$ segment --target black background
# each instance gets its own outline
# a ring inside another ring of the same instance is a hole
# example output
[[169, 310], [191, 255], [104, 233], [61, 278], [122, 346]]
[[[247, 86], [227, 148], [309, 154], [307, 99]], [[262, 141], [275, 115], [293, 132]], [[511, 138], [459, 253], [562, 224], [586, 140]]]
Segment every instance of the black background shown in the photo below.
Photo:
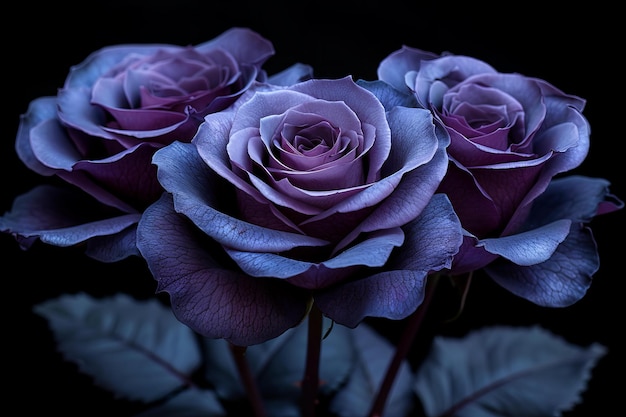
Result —
[[[626, 198], [622, 170], [625, 149], [623, 131], [624, 113], [613, 98], [624, 94], [619, 52], [613, 48], [620, 41], [616, 10], [587, 8], [547, 11], [535, 6], [486, 9], [442, 3], [438, 6], [399, 1], [293, 2], [278, 6], [256, 2], [226, 2], [194, 1], [146, 2], [112, 0], [87, 2], [83, 7], [56, 2], [39, 5], [28, 2], [14, 3], [12, 15], [5, 14], [3, 33], [3, 82], [4, 109], [0, 175], [2, 186], [0, 213], [9, 209], [14, 197], [43, 181], [23, 166], [14, 152], [14, 142], [20, 115], [25, 112], [30, 101], [40, 96], [54, 95], [65, 79], [70, 66], [80, 63], [88, 54], [104, 46], [125, 43], [149, 43], [196, 44], [209, 40], [232, 26], [248, 26], [273, 42], [277, 54], [264, 66], [270, 74], [299, 61], [314, 66], [316, 77], [336, 78], [351, 74], [354, 78], [375, 79], [378, 61], [404, 44], [439, 53], [446, 50], [483, 59], [502, 72], [516, 72], [545, 79], [566, 92], [588, 99], [585, 113], [592, 126], [592, 141], [589, 156], [576, 173], [608, 179], [616, 196]], [[156, 286], [137, 258], [114, 264], [100, 264], [70, 250], [38, 245], [24, 253], [9, 235], [0, 235], [4, 302], [3, 345], [11, 354], [4, 356], [5, 396], [19, 416], [42, 410], [68, 416], [100, 414], [131, 415], [135, 409], [93, 386], [88, 377], [77, 372], [74, 365], [61, 360], [44, 320], [31, 313], [32, 305], [63, 294], [84, 291], [96, 296], [125, 292], [151, 298]], [[457, 322], [442, 329], [430, 324], [430, 331], [441, 331], [453, 335], [488, 324], [541, 325], [575, 344], [601, 343], [610, 350], [595, 368], [582, 402], [566, 417], [612, 415], [623, 408], [624, 374], [624, 269], [621, 263], [624, 247], [624, 211], [595, 218], [591, 225], [598, 243], [602, 266], [585, 298], [573, 306], [562, 309], [545, 309], [516, 298], [478, 275], [468, 300], [465, 314]], [[372, 322], [393, 330], [400, 325]]]

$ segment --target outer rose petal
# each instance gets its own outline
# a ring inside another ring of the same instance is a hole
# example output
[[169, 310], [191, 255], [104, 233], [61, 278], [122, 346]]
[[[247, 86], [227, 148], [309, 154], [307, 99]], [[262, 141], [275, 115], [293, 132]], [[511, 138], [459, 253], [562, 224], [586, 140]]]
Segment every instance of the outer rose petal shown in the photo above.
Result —
[[[127, 229], [134, 225], [139, 220], [140, 214], [132, 214], [116, 213], [100, 205], [87, 195], [79, 191], [53, 187], [48, 185], [41, 185], [16, 198], [10, 211], [0, 218], [0, 231], [13, 234], [25, 249], [29, 248], [37, 238], [45, 243], [63, 247], [75, 245], [97, 237], [110, 236], [108, 243], [111, 247], [107, 249], [102, 246], [102, 250], [108, 251], [112, 260], [118, 260], [124, 257], [137, 254], [133, 247], [128, 247], [124, 242]], [[107, 258], [104, 253], [99, 257]]]
[[29, 104], [27, 112], [21, 116], [15, 143], [15, 148], [19, 158], [28, 168], [41, 175], [52, 175], [55, 171], [49, 168], [37, 160], [33, 152], [30, 140], [30, 131], [38, 125], [49, 120], [57, 120], [56, 97], [41, 97], [34, 100]]
[[529, 266], [518, 266], [501, 258], [487, 266], [485, 270], [492, 279], [510, 292], [541, 306], [552, 307], [565, 307], [573, 304], [583, 298], [592, 281], [592, 276], [599, 269], [599, 262], [597, 248], [590, 229], [584, 227], [580, 224], [574, 224], [565, 241], [559, 245], [554, 253], [547, 261]]
[[[579, 176], [570, 176], [553, 180], [547, 190], [535, 202], [523, 230], [537, 231], [560, 224], [573, 223], [567, 229], [565, 238], [548, 258], [540, 262], [526, 262], [507, 256], [486, 267], [485, 271], [498, 283], [512, 292], [542, 306], [559, 307], [571, 305], [582, 298], [591, 284], [592, 276], [600, 266], [596, 245], [590, 230], [582, 225], [592, 220], [595, 215], [613, 212], [624, 207], [624, 202], [609, 193], [609, 182], [603, 179], [591, 178]], [[525, 250], [528, 246], [526, 242], [522, 239], [517, 246], [518, 250]], [[551, 239], [556, 236], [553, 232], [544, 237]], [[508, 238], [494, 240], [499, 242]], [[491, 250], [487, 244], [484, 249]]]
[[146, 210], [138, 227], [137, 244], [159, 286], [157, 290], [169, 293], [174, 313], [179, 319], [201, 335], [212, 338], [223, 338], [236, 345], [247, 346], [263, 342], [276, 337], [298, 324], [305, 316], [310, 296], [306, 292], [278, 279], [254, 278], [222, 266], [205, 240], [199, 238], [194, 225], [183, 216], [175, 213], [171, 196], [165, 193], [160, 199]]
[[450, 267], [453, 257], [457, 253], [462, 241], [461, 226], [448, 199], [442, 193], [434, 196], [420, 216], [403, 228], [408, 240], [396, 251], [385, 266], [386, 271], [336, 287], [318, 291], [314, 297], [319, 308], [329, 317], [341, 324], [354, 328], [367, 316], [383, 317], [396, 320], [405, 318], [416, 310], [423, 300], [426, 281], [428, 273]]

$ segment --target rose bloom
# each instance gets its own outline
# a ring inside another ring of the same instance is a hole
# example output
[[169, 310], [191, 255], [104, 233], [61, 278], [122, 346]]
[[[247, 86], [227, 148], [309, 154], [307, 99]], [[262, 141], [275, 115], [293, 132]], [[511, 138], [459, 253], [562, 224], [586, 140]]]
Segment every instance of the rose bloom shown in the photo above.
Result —
[[158, 291], [168, 292], [177, 318], [199, 333], [212, 338], [224, 338], [238, 345], [251, 345], [274, 338], [301, 321], [313, 302], [322, 313], [339, 323], [353, 328], [367, 315], [401, 320], [421, 304], [427, 273], [448, 267], [462, 240], [461, 227], [446, 196], [434, 195], [448, 164], [445, 149], [450, 139], [443, 129], [435, 125], [429, 110], [397, 107], [387, 113], [375, 96], [348, 77], [335, 80], [310, 80], [284, 88], [257, 83], [227, 110], [206, 116], [191, 144], [176, 142], [156, 152], [153, 161], [158, 167], [158, 178], [167, 192], [146, 211], [138, 226], [137, 244], [158, 284]]
[[[86, 243], [86, 254], [103, 261], [115, 261], [138, 253], [135, 244], [136, 225], [143, 210], [164, 192], [156, 179], [156, 168], [151, 163], [153, 152], [175, 140], [190, 141], [205, 115], [229, 107], [254, 81], [269, 81], [262, 66], [274, 53], [272, 44], [255, 32], [244, 28], [234, 28], [205, 43], [192, 47], [153, 44], [111, 46], [92, 53], [84, 62], [72, 68], [63, 86], [55, 97], [41, 97], [32, 101], [18, 128], [16, 147], [18, 155], [28, 168], [44, 176], [55, 176], [76, 187], [41, 185], [16, 199], [11, 210], [0, 219], [0, 230], [15, 236], [22, 248], [27, 249], [37, 240], [57, 246], [69, 246]], [[288, 84], [312, 77], [312, 69], [305, 65], [297, 64], [270, 78], [271, 82]]]
[[500, 285], [517, 295], [543, 306], [568, 306], [584, 296], [599, 265], [596, 245], [590, 230], [586, 225], [594, 216], [620, 209], [624, 203], [609, 193], [607, 180], [580, 176], [554, 177], [579, 166], [588, 154], [591, 128], [582, 113], [586, 101], [578, 97], [566, 94], [545, 81], [515, 73], [500, 73], [486, 63], [474, 58], [449, 54], [439, 55], [405, 46], [380, 61], [378, 79], [411, 96], [416, 106], [428, 109], [444, 124], [452, 140], [448, 148], [450, 167], [438, 190], [448, 195], [464, 227], [464, 244], [452, 263], [451, 274], [464, 274], [481, 268]]

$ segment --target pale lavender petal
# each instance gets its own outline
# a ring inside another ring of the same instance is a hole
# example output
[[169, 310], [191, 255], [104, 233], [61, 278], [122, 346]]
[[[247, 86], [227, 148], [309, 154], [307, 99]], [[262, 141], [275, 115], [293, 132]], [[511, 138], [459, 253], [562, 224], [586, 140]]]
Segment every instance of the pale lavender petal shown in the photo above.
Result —
[[429, 52], [406, 46], [402, 46], [402, 48], [392, 53], [381, 61], [377, 70], [378, 79], [385, 81], [401, 92], [410, 91], [405, 81], [405, 74], [410, 71], [420, 69], [422, 61], [426, 60], [437, 59], [439, 55]]
[[262, 227], [234, 218], [216, 209], [222, 202], [222, 194], [218, 191], [219, 180], [200, 157], [194, 145], [176, 142], [158, 151], [155, 155], [153, 161], [158, 167], [159, 179], [164, 188], [173, 194], [176, 211], [184, 213], [203, 231], [227, 247], [247, 251], [278, 252], [289, 250], [299, 246], [322, 246], [328, 243], [322, 240], [298, 234], [283, 232]]
[[372, 202], [383, 201], [365, 221], [337, 245], [338, 249], [346, 245], [362, 232], [400, 226], [415, 218], [428, 203], [438, 187], [447, 170], [448, 160], [445, 149], [449, 142], [449, 136], [441, 129], [435, 126], [429, 112], [425, 110], [398, 107], [393, 109], [388, 115], [393, 134], [394, 145], [387, 161], [390, 172], [387, 176], [362, 192], [338, 205], [337, 212], [348, 212], [367, 206]]

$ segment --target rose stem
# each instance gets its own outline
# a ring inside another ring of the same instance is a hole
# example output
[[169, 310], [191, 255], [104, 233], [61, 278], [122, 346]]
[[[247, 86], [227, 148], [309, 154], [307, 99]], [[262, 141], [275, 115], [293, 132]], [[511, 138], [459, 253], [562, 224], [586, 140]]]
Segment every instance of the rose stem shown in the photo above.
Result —
[[321, 342], [323, 319], [321, 311], [313, 304], [308, 316], [308, 326], [306, 367], [302, 383], [302, 401], [301, 405], [302, 409], [302, 417], [314, 417], [316, 413], [317, 398], [319, 382], [319, 367], [321, 348]]
[[394, 355], [389, 365], [383, 381], [380, 387], [374, 402], [370, 410], [369, 417], [381, 417], [389, 394], [401, 364], [407, 355], [410, 348], [417, 334], [429, 305], [434, 293], [434, 290], [439, 279], [438, 275], [434, 275], [427, 283], [425, 297], [422, 303], [414, 313], [409, 318], [406, 326], [402, 334]]
[[250, 403], [254, 412], [254, 417], [265, 417], [266, 414], [263, 405], [260, 393], [254, 377], [249, 367], [245, 354], [247, 348], [244, 346], [238, 346], [231, 344], [229, 344], [232, 353], [241, 379], [247, 392]]

